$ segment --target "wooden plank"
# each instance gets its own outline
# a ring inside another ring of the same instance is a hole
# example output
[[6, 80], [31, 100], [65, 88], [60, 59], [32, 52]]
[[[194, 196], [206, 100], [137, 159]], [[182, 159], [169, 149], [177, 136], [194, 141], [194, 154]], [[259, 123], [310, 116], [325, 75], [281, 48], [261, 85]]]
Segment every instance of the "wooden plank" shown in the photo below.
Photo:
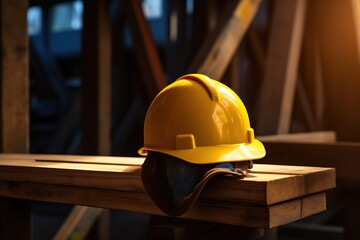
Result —
[[[336, 184], [335, 179], [335, 168], [326, 168], [326, 172], [324, 167], [306, 167], [306, 168], [299, 166], [294, 166], [290, 167], [287, 165], [274, 165], [254, 164], [254, 166], [251, 170], [252, 173], [266, 173], [279, 174], [279, 173], [283, 174], [304, 176], [304, 194], [306, 195], [326, 190], [330, 189], [335, 188]], [[279, 193], [274, 191], [272, 194], [276, 195]], [[332, 172], [332, 174], [328, 173]]]
[[[47, 160], [37, 161], [33, 159], [33, 155], [28, 155], [29, 159], [25, 159], [26, 155], [22, 155], [23, 159], [9, 161], [6, 154], [0, 157], [0, 179], [8, 181], [12, 181], [33, 182], [96, 188], [110, 189], [124, 191], [144, 193], [145, 191], [142, 184], [141, 177], [141, 169], [140, 165], [125, 165], [132, 160], [141, 162], [144, 158], [115, 158], [109, 157], [110, 161], [105, 164], [99, 161], [95, 161], [96, 156], [89, 157], [81, 156], [62, 156], [64, 161], [49, 161]], [[328, 189], [333, 187], [335, 176], [334, 170], [328, 168], [284, 167], [264, 165], [257, 165], [247, 178], [239, 180], [223, 177], [210, 182], [208, 188], [204, 190], [202, 196], [204, 199], [215, 200], [237, 201], [269, 205]], [[82, 158], [92, 158], [92, 163], [88, 163], [77, 161]], [[323, 183], [322, 178], [328, 180]], [[220, 186], [228, 186], [230, 187], [224, 188]], [[106, 157], [99, 157], [100, 160]], [[75, 158], [75, 162], [70, 161]]]
[[294, 142], [315, 143], [334, 143], [336, 140], [336, 133], [333, 131], [319, 131], [317, 132], [293, 133], [289, 134], [265, 135], [261, 136], [257, 136], [257, 140], [258, 139], [263, 142]]
[[298, 176], [283, 174], [250, 173], [244, 180], [236, 180], [229, 178], [218, 179], [209, 183], [206, 189], [204, 189], [201, 198], [212, 200], [217, 200], [236, 201], [260, 204], [265, 205], [270, 205], [299, 197], [305, 195], [304, 180], [302, 176]]
[[[28, 8], [28, 1], [12, 1], [0, 0], [0, 97], [0, 152], [12, 152], [25, 153], [29, 151], [29, 71], [28, 62], [29, 46], [27, 32], [27, 25], [26, 12]], [[31, 239], [31, 202], [6, 198], [0, 197], [0, 239]]]
[[205, 74], [214, 79], [221, 79], [227, 67], [238, 47], [242, 39], [256, 14], [262, 0], [243, 0], [241, 1], [229, 1], [228, 5], [224, 11], [218, 24], [211, 34], [202, 45], [194, 59], [194, 60], [188, 72], [197, 72]]
[[302, 203], [301, 216], [303, 217], [307, 217], [313, 215], [314, 213], [318, 213], [326, 209], [326, 203], [324, 207], [324, 201], [326, 201], [326, 199], [324, 199], [324, 196], [320, 194], [315, 194], [313, 195], [308, 196], [310, 197], [304, 198], [302, 199]]
[[144, 157], [118, 157], [106, 156], [84, 155], [70, 155], [48, 154], [10, 154], [2, 153], [0, 156], [1, 161], [6, 159], [13, 160], [30, 160], [42, 162], [42, 161], [55, 162], [61, 163], [62, 162], [79, 163], [100, 164], [127, 165], [131, 165], [138, 166], [142, 165], [145, 159]]
[[154, 41], [153, 41], [151, 32], [147, 21], [143, 13], [141, 4], [140, 0], [135, 0], [131, 1], [124, 1], [122, 5], [124, 8], [124, 12], [127, 22], [129, 25], [132, 38], [133, 42], [135, 46], [136, 55], [142, 75], [147, 92], [150, 102], [156, 95], [159, 92], [167, 85], [164, 74], [164, 71], [161, 64]]
[[[325, 192], [314, 194], [319, 199], [315, 204], [311, 204], [312, 195], [269, 206], [241, 203], [237, 202], [215, 201], [206, 201], [201, 199], [186, 213], [181, 218], [215, 222], [236, 225], [246, 227], [252, 227], [265, 228], [278, 226], [301, 219], [304, 212], [307, 214], [315, 213], [326, 210], [326, 196]], [[146, 194], [124, 191], [120, 191], [96, 188], [88, 188], [40, 183], [0, 181], [0, 194], [4, 196], [26, 199], [59, 203], [73, 204], [129, 211], [140, 212], [149, 214], [164, 215], [162, 211], [157, 208]]]
[[[297, 197], [301, 195], [306, 195], [334, 188], [336, 184], [335, 181], [335, 170], [330, 168], [325, 171], [325, 168], [307, 167], [308, 168], [294, 166], [290, 167], [285, 165], [254, 164], [254, 168], [250, 172], [248, 179], [242, 180], [234, 180], [239, 182], [235, 182], [231, 179], [210, 182], [208, 187], [202, 194], [202, 198], [211, 199], [215, 198], [211, 194], [216, 195], [216, 193], [220, 194], [222, 199], [230, 201], [237, 201], [240, 197], [242, 202], [246, 202], [269, 205]], [[224, 190], [222, 186], [229, 186]], [[255, 185], [253, 181], [257, 183]]]
[[304, 21], [305, 19], [307, 0], [301, 0], [289, 1], [285, 0], [277, 0], [275, 3], [271, 29], [270, 30], [269, 48], [265, 69], [265, 75], [263, 83], [260, 90], [259, 108], [258, 110], [257, 133], [263, 135], [279, 133], [287, 133], [289, 130], [292, 112], [292, 108], [295, 91], [299, 58], [301, 46]]
[[100, 0], [92, 1], [84, 1], [84, 23], [82, 39], [83, 43], [83, 66], [82, 97], [82, 119], [81, 123], [82, 129], [82, 153], [92, 154], [109, 155], [111, 143], [110, 142], [110, 106], [111, 92], [110, 88], [111, 78], [111, 35], [109, 11], [109, 0], [104, 1]]
[[[272, 214], [272, 221], [269, 228], [279, 226], [292, 222], [292, 219], [297, 218], [300, 214], [301, 218], [311, 216], [308, 214], [314, 214], [326, 210], [326, 197], [325, 193], [318, 193], [320, 194], [311, 195], [307, 197], [297, 200], [290, 201], [285, 203], [286, 207], [283, 206], [278, 208], [276, 207], [281, 205], [276, 205], [272, 210], [271, 208]], [[296, 206], [292, 203], [295, 201], [300, 201], [300, 203]], [[297, 209], [297, 207], [301, 207], [301, 209]], [[297, 211], [294, 211], [294, 206]]]

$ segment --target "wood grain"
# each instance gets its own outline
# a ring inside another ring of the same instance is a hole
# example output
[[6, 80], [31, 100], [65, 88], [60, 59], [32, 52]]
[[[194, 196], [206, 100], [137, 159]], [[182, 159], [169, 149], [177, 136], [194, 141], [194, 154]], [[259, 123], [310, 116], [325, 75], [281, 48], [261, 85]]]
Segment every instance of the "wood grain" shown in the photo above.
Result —
[[[188, 212], [184, 214], [181, 218], [215, 222], [236, 225], [246, 227], [270, 228], [282, 225], [303, 218], [302, 213], [311, 214], [312, 212], [316, 213], [326, 209], [326, 196], [325, 192], [321, 192], [314, 195], [317, 199], [316, 204], [311, 204], [313, 196], [308, 196], [269, 206], [226, 201], [212, 201], [200, 199]], [[0, 181], [0, 194], [4, 196], [33, 200], [81, 205], [138, 212], [159, 215], [164, 215], [153, 203], [147, 195], [142, 193], [93, 188], [58, 185], [39, 183]]]
[[[141, 168], [140, 164], [144, 158], [137, 158], [82, 156], [18, 154], [14, 155], [8, 154], [0, 154], [0, 179], [5, 181], [24, 182], [31, 182], [97, 188], [141, 193], [145, 194], [141, 179]], [[239, 180], [224, 176], [216, 178], [209, 182], [208, 186], [204, 191], [201, 198], [211, 201], [220, 201], [224, 200], [228, 201], [254, 203], [258, 204], [269, 205], [300, 197], [305, 195], [323, 191], [335, 187], [335, 169], [327, 168], [301, 167], [291, 166], [276, 166], [256, 163], [254, 167], [245, 179]], [[126, 165], [130, 162], [134, 162], [134, 165]], [[9, 161], [12, 156], [13, 160]], [[85, 159], [89, 159], [88, 163]]]

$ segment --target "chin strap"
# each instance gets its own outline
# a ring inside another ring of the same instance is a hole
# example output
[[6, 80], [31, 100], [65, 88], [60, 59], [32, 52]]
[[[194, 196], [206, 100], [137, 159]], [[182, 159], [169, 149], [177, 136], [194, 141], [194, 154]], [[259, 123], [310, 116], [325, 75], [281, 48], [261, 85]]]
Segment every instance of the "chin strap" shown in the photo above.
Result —
[[247, 172], [248, 167], [252, 167], [251, 161], [247, 162], [242, 162], [234, 164], [230, 163], [226, 163], [199, 165], [189, 163], [177, 158], [163, 154], [154, 152], [150, 152], [142, 166], [142, 182], [148, 194], [156, 205], [165, 213], [171, 216], [178, 216], [183, 214], [195, 203], [201, 192], [209, 180], [218, 175], [229, 175], [240, 179], [245, 177]]

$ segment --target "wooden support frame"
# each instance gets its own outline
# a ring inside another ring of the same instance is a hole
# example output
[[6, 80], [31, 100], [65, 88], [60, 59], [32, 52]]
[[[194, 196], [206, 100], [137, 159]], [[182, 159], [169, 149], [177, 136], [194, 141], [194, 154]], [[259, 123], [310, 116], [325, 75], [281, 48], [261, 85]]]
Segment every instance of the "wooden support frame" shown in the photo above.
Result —
[[2, 55], [0, 60], [1, 96], [1, 150], [4, 152], [11, 152], [24, 153], [29, 151], [29, 91], [28, 48], [27, 23], [26, 17], [27, 5], [26, 1], [21, 1], [21, 4], [17, 3], [10, 3], [12, 1], [0, 0], [0, 39]]
[[302, 41], [303, 28], [305, 20], [307, 0], [296, 0], [292, 1], [282, 0], [277, 0], [275, 3], [269, 42], [269, 50], [266, 63], [264, 80], [260, 92], [257, 127], [257, 133], [263, 135], [279, 133], [287, 133], [289, 132], [293, 101], [296, 87], [297, 74], [300, 50]]
[[130, 28], [132, 39], [135, 45], [136, 56], [141, 70], [149, 100], [150, 102], [167, 84], [165, 78], [164, 73], [155, 44], [153, 40], [149, 25], [143, 13], [140, 0], [133, 0], [131, 1], [123, 1], [124, 13], [128, 24]]
[[[109, 155], [111, 151], [111, 138], [110, 134], [111, 126], [111, 61], [112, 57], [111, 52], [111, 33], [110, 16], [109, 12], [110, 8], [110, 0], [86, 0], [84, 3], [84, 19], [82, 39], [83, 45], [83, 59], [82, 72], [83, 76], [81, 98], [81, 153], [101, 155]], [[68, 218], [66, 223], [70, 221], [75, 214], [76, 217], [76, 210], [79, 208], [87, 214], [91, 213], [86, 209], [81, 209], [81, 207], [75, 207], [75, 209]], [[81, 222], [73, 224], [80, 226], [84, 224], [81, 218], [77, 218]], [[63, 234], [60, 231], [57, 236]], [[103, 232], [104, 238], [107, 234]]]
[[111, 77], [111, 32], [109, 10], [109, 0], [86, 0], [84, 3], [84, 10], [83, 45], [83, 64], [82, 68], [83, 74], [82, 93], [82, 118], [81, 122], [82, 130], [82, 153], [108, 155], [110, 152], [111, 143], [110, 142], [110, 119], [111, 121], [110, 109], [111, 89], [110, 91]]
[[[0, 44], [1, 48], [0, 61], [0, 126], [0, 148], [1, 152], [10, 152], [25, 153], [29, 151], [29, 95], [28, 44], [26, 12], [28, 7], [28, 1], [12, 1], [0, 0]], [[0, 197], [0, 239], [31, 239], [31, 203], [28, 201]]]

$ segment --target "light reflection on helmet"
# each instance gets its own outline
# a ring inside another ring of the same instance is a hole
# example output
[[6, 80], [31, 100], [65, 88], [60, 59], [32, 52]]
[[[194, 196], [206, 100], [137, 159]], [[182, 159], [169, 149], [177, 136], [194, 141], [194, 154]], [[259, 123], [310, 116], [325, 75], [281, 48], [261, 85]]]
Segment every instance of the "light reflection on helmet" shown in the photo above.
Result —
[[244, 105], [236, 93], [225, 85], [202, 74], [190, 74], [181, 77], [161, 91], [155, 98], [149, 108], [145, 119], [144, 130], [144, 146], [138, 151], [142, 155], [146, 155], [150, 151], [167, 154], [194, 164], [209, 164], [223, 162], [245, 161], [258, 159], [265, 156], [265, 150], [263, 144], [254, 138], [254, 131], [250, 126], [248, 114]]

